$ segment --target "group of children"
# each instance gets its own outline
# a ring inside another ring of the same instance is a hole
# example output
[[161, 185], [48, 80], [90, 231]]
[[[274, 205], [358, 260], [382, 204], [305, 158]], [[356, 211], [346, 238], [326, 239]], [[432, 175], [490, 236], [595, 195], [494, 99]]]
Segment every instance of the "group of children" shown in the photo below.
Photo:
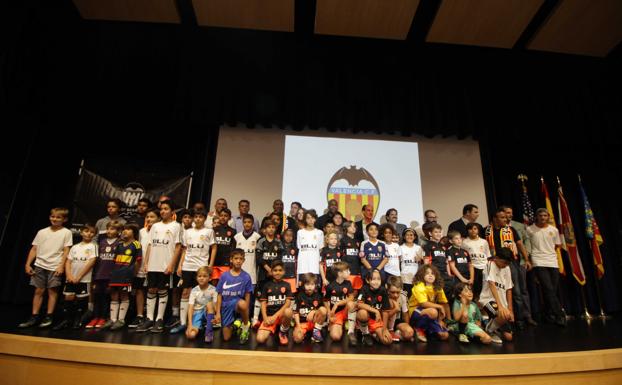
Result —
[[[366, 240], [358, 242], [355, 222], [345, 221], [337, 226], [329, 220], [321, 231], [315, 227], [317, 216], [314, 210], [305, 210], [298, 228], [283, 228], [279, 214], [262, 221], [261, 234], [253, 230], [257, 220], [250, 214], [242, 215], [243, 230], [238, 233], [231, 225], [231, 211], [225, 207], [214, 213], [207, 213], [203, 208], [175, 213], [171, 200], [163, 199], [153, 208], [145, 205], [140, 224], [116, 220], [115, 199], [107, 203], [109, 216], [99, 229], [87, 224], [80, 229], [81, 242], [73, 246], [71, 232], [64, 227], [68, 213], [64, 208], [53, 208], [50, 214], [50, 226], [38, 232], [27, 259], [26, 270], [35, 289], [31, 317], [19, 327], [51, 326], [58, 293], [64, 275], [62, 316], [52, 329], [78, 328], [119, 330], [125, 327], [130, 301], [134, 297], [136, 318], [126, 325], [138, 332], [184, 332], [188, 339], [195, 339], [202, 329], [206, 343], [214, 340], [213, 328], [220, 327], [225, 342], [236, 336], [241, 344], [248, 342], [251, 328], [256, 328], [256, 343], [263, 344], [276, 334], [280, 345], [288, 345], [290, 334], [296, 344], [308, 338], [317, 343], [325, 339], [340, 341], [345, 333], [350, 344], [370, 346], [376, 342], [387, 345], [399, 341], [427, 341], [430, 336], [446, 341], [452, 331], [464, 344], [474, 338], [485, 344], [512, 340], [512, 284], [508, 263], [513, 259], [510, 250], [499, 252], [491, 260], [486, 241], [479, 237], [477, 225], [468, 226], [469, 237], [463, 240], [459, 233], [450, 231], [445, 244], [440, 224], [424, 224], [425, 244], [421, 247], [415, 230], [408, 228], [399, 235], [391, 224], [370, 224], [365, 227]], [[163, 321], [170, 297], [172, 302], [172, 322], [166, 326]], [[39, 314], [46, 289], [48, 293], [47, 313], [42, 318]]]

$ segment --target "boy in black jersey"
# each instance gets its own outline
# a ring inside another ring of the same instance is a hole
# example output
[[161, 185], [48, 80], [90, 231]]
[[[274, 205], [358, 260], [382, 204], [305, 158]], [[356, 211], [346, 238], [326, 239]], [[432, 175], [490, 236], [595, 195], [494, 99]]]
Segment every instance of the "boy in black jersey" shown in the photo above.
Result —
[[280, 240], [276, 238], [275, 232], [276, 230], [276, 224], [271, 221], [264, 222], [264, 232], [265, 236], [258, 241], [255, 251], [256, 255], [257, 277], [257, 284], [255, 290], [255, 306], [253, 320], [254, 328], [259, 326], [258, 320], [260, 315], [260, 298], [263, 291], [263, 287], [272, 280], [271, 264], [276, 261], [281, 261], [283, 253], [283, 246]]
[[327, 315], [327, 310], [323, 303], [322, 295], [317, 288], [317, 275], [310, 273], [305, 273], [303, 276], [303, 285], [297, 295], [295, 301], [293, 311], [295, 326], [293, 334], [294, 341], [297, 343], [303, 342], [307, 334], [312, 331], [312, 341], [319, 342], [323, 341], [321, 330]]
[[329, 330], [330, 336], [333, 341], [340, 341], [343, 333], [343, 326], [348, 317], [348, 312], [353, 311], [356, 307], [352, 285], [348, 279], [349, 273], [348, 265], [345, 262], [341, 261], [333, 264], [332, 269], [336, 279], [328, 284], [325, 289], [325, 295], [324, 299], [325, 305], [328, 310], [329, 326]]
[[342, 255], [341, 251], [338, 247], [338, 234], [334, 231], [330, 233], [326, 233], [325, 240], [326, 246], [320, 250], [320, 271], [323, 281], [322, 286], [326, 286], [330, 282], [334, 281], [337, 277], [332, 272], [331, 268], [334, 263], [342, 260]]
[[474, 270], [469, 253], [464, 249], [462, 247], [462, 239], [461, 234], [457, 231], [450, 231], [448, 234], [449, 241], [451, 245], [447, 250], [446, 254], [451, 272], [454, 277], [454, 286], [458, 283], [462, 282], [471, 286], [473, 285], [474, 279]]
[[277, 260], [271, 263], [272, 280], [264, 285], [261, 296], [261, 312], [263, 317], [263, 321], [257, 333], [256, 339], [259, 344], [265, 343], [270, 336], [275, 333], [277, 327], [279, 327], [279, 345], [288, 345], [288, 333], [292, 317], [291, 301], [293, 298], [288, 283], [282, 280], [284, 272], [283, 261]]
[[292, 293], [297, 293], [297, 284], [296, 280], [297, 276], [297, 262], [298, 250], [295, 243], [294, 236], [294, 229], [288, 229], [283, 233], [282, 238], [283, 249], [282, 260], [284, 265], [285, 273], [283, 277], [283, 280], [289, 283]]
[[214, 228], [214, 239], [216, 246], [216, 252], [215, 256], [210, 257], [210, 261], [209, 266], [212, 267], [212, 274], [211, 279], [215, 287], [219, 279], [222, 274], [230, 269], [230, 262], [229, 258], [230, 254], [236, 247], [236, 242], [234, 238], [236, 230], [227, 225], [231, 216], [231, 211], [227, 208], [223, 208], [219, 214], [219, 225]]
[[424, 233], [429, 240], [423, 247], [424, 255], [424, 263], [434, 265], [438, 270], [442, 279], [443, 277], [445, 295], [448, 300], [453, 294], [453, 279], [450, 274], [449, 263], [446, 252], [447, 248], [442, 243], [442, 228], [439, 224], [433, 223], [431, 224], [426, 224], [423, 229]]
[[362, 289], [358, 297], [358, 308], [357, 319], [362, 335], [362, 341], [363, 345], [372, 346], [373, 342], [370, 332], [375, 334], [375, 336], [382, 344], [387, 345], [392, 344], [392, 337], [385, 325], [388, 325], [388, 311], [392, 309], [386, 289], [382, 285], [382, 277], [379, 271], [375, 268], [366, 278], [367, 284]]

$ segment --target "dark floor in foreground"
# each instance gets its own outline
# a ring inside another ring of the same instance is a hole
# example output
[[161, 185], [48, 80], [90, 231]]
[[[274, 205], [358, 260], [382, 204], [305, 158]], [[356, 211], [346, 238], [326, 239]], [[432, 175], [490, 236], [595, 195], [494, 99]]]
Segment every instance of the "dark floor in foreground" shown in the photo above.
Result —
[[308, 341], [299, 345], [290, 340], [289, 346], [279, 346], [275, 340], [266, 346], [256, 345], [254, 331], [250, 341], [245, 345], [239, 345], [236, 339], [224, 343], [220, 337], [220, 331], [216, 331], [213, 344], [204, 344], [202, 335], [195, 341], [188, 341], [183, 334], [170, 335], [166, 330], [163, 334], [139, 333], [127, 328], [119, 331], [75, 330], [52, 331], [51, 329], [19, 329], [15, 326], [27, 317], [29, 307], [1, 305], [0, 332], [24, 335], [86, 341], [157, 346], [192, 348], [298, 352], [337, 353], [355, 354], [359, 353], [374, 354], [480, 354], [541, 353], [605, 349], [622, 347], [622, 317], [618, 316], [606, 321], [596, 320], [589, 322], [579, 319], [569, 321], [567, 328], [561, 328], [554, 325], [544, 324], [516, 332], [514, 342], [487, 346], [474, 342], [466, 345], [458, 343], [456, 338], [452, 336], [447, 342], [431, 341], [424, 343], [400, 342], [387, 347], [377, 344], [372, 347], [350, 347], [345, 340], [338, 342], [325, 341], [319, 344]]

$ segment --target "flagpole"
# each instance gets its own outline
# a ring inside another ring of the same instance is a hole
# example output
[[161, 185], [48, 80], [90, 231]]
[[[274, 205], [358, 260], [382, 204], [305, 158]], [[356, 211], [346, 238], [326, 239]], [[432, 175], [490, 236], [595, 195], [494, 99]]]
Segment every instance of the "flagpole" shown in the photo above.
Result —
[[[604, 312], [603, 305], [601, 291], [599, 283], [600, 279], [599, 280], [595, 270], [593, 272], [595, 279], [596, 290], [597, 296], [600, 312], [595, 318], [598, 318], [602, 320], [607, 320], [612, 318], [608, 315]], [[591, 243], [590, 244], [590, 249], [593, 251]]]

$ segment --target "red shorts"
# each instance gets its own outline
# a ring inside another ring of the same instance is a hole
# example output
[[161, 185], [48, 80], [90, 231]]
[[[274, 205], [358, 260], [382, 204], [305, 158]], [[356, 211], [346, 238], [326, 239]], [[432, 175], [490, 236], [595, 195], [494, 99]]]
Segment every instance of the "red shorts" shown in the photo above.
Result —
[[212, 271], [212, 273], [210, 279], [212, 280], [217, 279], [215, 280], [219, 279], [222, 274], [230, 270], [230, 267], [226, 266], [213, 266]]
[[267, 325], [266, 326], [265, 321], [260, 324], [259, 330], [267, 330], [271, 332], [271, 334], [274, 334], [276, 331], [277, 327], [280, 327], [281, 323], [281, 317], [277, 317], [275, 321], [272, 325]]
[[361, 276], [359, 275], [350, 275], [348, 278], [348, 279], [351, 283], [354, 290], [358, 290], [362, 288], [363, 284], [363, 281]]
[[300, 329], [302, 330], [303, 334], [307, 334], [309, 332], [313, 331], [315, 325], [312, 321], [308, 321], [306, 322], [300, 323]]
[[369, 327], [370, 333], [375, 333], [375, 331], [379, 328], [383, 328], [384, 326], [384, 324], [382, 320], [375, 320], [370, 318], [368, 321], [368, 325]]
[[348, 314], [347, 307], [344, 308], [344, 309], [335, 313], [335, 320], [334, 322], [330, 322], [330, 324], [343, 325], [348, 318]]
[[290, 284], [291, 292], [292, 294], [297, 292], [296, 281], [296, 279], [294, 278], [286, 278], [282, 280]]

